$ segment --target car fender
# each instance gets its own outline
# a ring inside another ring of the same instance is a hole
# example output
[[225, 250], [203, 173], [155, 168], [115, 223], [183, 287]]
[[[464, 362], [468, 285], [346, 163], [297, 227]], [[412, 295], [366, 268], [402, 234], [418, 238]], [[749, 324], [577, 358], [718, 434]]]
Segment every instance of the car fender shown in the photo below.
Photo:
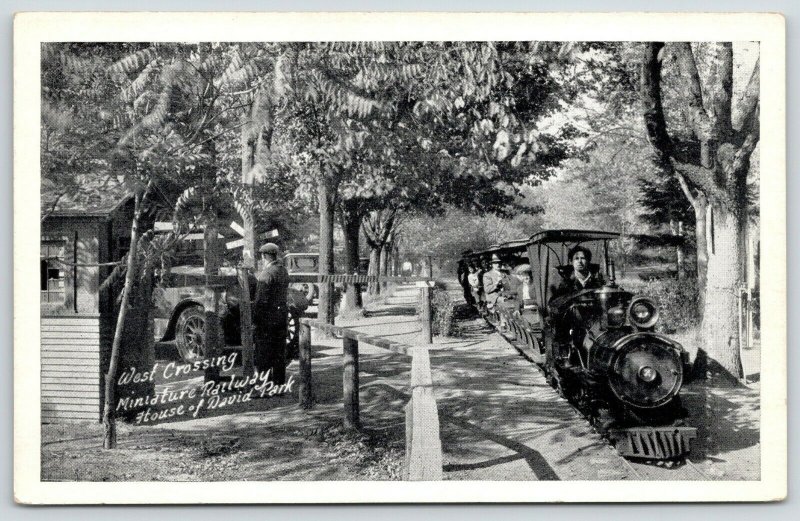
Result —
[[[174, 340], [175, 336], [175, 331], [178, 318], [183, 311], [189, 307], [194, 306], [204, 307], [203, 302], [197, 299], [186, 299], [179, 302], [173, 309], [168, 318], [154, 318], [155, 334], [156, 340], [162, 342]], [[163, 334], [158, 333], [163, 330]]]

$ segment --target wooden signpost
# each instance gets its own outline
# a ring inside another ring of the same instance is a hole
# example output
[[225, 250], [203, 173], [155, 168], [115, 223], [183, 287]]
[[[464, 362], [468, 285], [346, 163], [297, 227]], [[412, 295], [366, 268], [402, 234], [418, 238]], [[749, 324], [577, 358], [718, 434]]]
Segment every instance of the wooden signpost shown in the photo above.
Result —
[[[256, 268], [255, 255], [256, 248], [255, 233], [251, 226], [246, 228], [234, 221], [229, 224], [230, 228], [237, 232], [242, 238], [227, 242], [225, 247], [229, 250], [242, 247], [243, 265], [246, 268]], [[258, 239], [267, 239], [276, 237], [279, 235], [277, 230], [270, 230], [259, 235]]]

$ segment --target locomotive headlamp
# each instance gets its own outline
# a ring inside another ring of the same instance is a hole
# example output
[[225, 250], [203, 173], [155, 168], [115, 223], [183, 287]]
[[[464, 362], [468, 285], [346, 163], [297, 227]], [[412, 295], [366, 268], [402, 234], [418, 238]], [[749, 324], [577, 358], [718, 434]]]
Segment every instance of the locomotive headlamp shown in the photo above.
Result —
[[651, 383], [656, 379], [658, 375], [657, 371], [653, 368], [648, 366], [644, 366], [640, 368], [638, 374], [639, 378], [646, 383]]
[[658, 321], [658, 311], [654, 302], [648, 298], [642, 297], [638, 297], [631, 302], [629, 308], [629, 315], [632, 323], [639, 328], [650, 328]]
[[637, 322], [645, 322], [650, 318], [651, 314], [651, 310], [648, 306], [643, 303], [638, 303], [632, 307], [632, 313]]

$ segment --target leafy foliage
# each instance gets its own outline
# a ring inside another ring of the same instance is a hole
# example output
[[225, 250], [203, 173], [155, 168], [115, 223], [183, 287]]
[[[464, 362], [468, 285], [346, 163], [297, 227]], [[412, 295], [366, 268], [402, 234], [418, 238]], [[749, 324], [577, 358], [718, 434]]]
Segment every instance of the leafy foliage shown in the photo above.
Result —
[[651, 279], [645, 282], [638, 291], [652, 298], [657, 302], [660, 318], [657, 327], [659, 331], [668, 334], [691, 329], [698, 326], [701, 320], [702, 313], [700, 312], [698, 287], [696, 277], [687, 277], [679, 280], [669, 279]]

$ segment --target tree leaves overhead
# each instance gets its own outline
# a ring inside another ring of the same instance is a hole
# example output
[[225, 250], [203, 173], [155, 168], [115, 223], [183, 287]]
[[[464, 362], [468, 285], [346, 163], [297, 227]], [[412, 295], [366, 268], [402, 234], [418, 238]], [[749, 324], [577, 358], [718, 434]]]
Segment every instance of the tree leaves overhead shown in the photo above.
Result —
[[[315, 179], [322, 175], [336, 179], [340, 199], [359, 199], [367, 210], [389, 204], [400, 210], [436, 213], [449, 204], [479, 213], [509, 214], [516, 211], [520, 183], [535, 184], [552, 175], [553, 169], [575, 151], [573, 143], [581, 131], [567, 125], [547, 129], [547, 122], [576, 91], [568, 84], [576, 50], [571, 44], [531, 42], [299, 42], [291, 43], [240, 43], [77, 45], [51, 52], [47, 59], [62, 61], [61, 69], [83, 71], [93, 62], [93, 77], [103, 78], [111, 132], [106, 134], [104, 149], [119, 165], [132, 164], [158, 178], [168, 199], [174, 200], [189, 186], [215, 187], [215, 177], [237, 184], [243, 141], [260, 142], [253, 173], [258, 176], [266, 206], [282, 207], [313, 202]], [[51, 129], [65, 128], [73, 124], [70, 113], [55, 110], [51, 102], [42, 113]]]

